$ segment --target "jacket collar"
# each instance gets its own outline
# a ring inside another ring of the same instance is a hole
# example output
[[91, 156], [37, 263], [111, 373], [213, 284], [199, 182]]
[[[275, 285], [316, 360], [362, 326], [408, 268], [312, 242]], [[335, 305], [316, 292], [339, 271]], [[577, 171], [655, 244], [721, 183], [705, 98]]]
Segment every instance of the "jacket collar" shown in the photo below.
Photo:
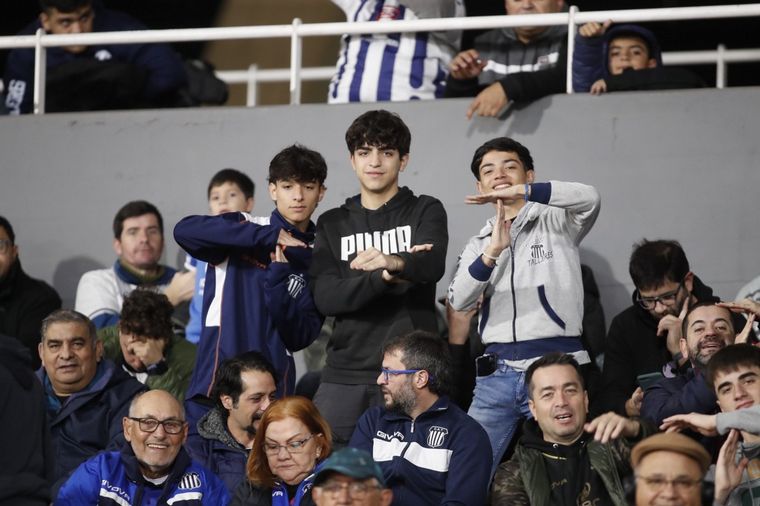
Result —
[[306, 232], [302, 232], [297, 228], [291, 224], [275, 209], [272, 213], [270, 219], [270, 225], [278, 226], [285, 230], [295, 237], [309, 244], [314, 242], [316, 227], [313, 221], [310, 221], [308, 226]]
[[162, 485], [156, 486], [145, 479], [140, 469], [138, 461], [130, 443], [125, 441], [120, 451], [120, 457], [123, 464], [128, 478], [135, 483], [145, 486], [156, 488], [162, 488], [163, 492], [156, 504], [160, 504], [167, 499], [168, 494], [173, 490], [175, 484], [179, 482], [192, 462], [190, 457], [182, 445], [170, 469], [169, 475], [167, 479]]
[[219, 408], [215, 406], [209, 411], [198, 421], [197, 428], [199, 435], [205, 439], [217, 441], [228, 447], [243, 451], [247, 451], [229, 432], [225, 417]]
[[37, 372], [37, 375], [44, 387], [46, 398], [46, 403], [48, 411], [56, 414], [55, 418], [59, 418], [65, 416], [92, 397], [97, 395], [104, 390], [110, 382], [116, 370], [115, 365], [109, 359], [102, 359], [97, 367], [95, 376], [91, 382], [82, 390], [71, 395], [62, 403], [55, 393], [49, 378], [43, 365]]
[[163, 265], [159, 265], [159, 272], [155, 277], [145, 278], [139, 276], [128, 269], [117, 259], [114, 264], [114, 270], [117, 276], [124, 282], [140, 286], [163, 285], [169, 283], [176, 272], [174, 269]]

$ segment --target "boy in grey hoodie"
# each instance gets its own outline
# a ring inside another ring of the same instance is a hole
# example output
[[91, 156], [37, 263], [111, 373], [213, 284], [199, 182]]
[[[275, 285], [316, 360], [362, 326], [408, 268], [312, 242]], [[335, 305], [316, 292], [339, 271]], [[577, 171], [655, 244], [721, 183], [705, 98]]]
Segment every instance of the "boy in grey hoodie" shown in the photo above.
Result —
[[470, 167], [476, 178], [479, 195], [467, 197], [467, 202], [474, 204], [496, 204], [496, 214], [477, 235], [471, 238], [460, 256], [457, 270], [449, 288], [448, 302], [455, 311], [467, 311], [477, 306], [482, 297], [479, 315], [479, 332], [487, 353], [476, 360], [477, 382], [469, 414], [485, 428], [491, 441], [495, 468], [507, 448], [521, 418], [528, 416], [528, 401], [524, 386], [525, 371], [532, 362], [548, 352], [557, 351], [572, 354], [581, 365], [592, 362], [581, 342], [583, 307], [583, 291], [578, 245], [594, 224], [600, 208], [600, 198], [596, 188], [584, 184], [558, 181], [535, 182], [533, 160], [528, 149], [512, 139], [503, 137], [490, 140], [476, 150]]

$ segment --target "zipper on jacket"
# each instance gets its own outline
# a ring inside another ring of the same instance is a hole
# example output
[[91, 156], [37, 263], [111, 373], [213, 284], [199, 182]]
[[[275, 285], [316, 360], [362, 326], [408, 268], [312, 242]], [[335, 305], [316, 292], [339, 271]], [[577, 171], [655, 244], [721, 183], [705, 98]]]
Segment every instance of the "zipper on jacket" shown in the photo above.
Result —
[[516, 331], [516, 321], [517, 313], [515, 293], [514, 280], [515, 269], [514, 252], [514, 248], [512, 244], [510, 244], [510, 254], [511, 274], [510, 279], [513, 310], [512, 331], [513, 329], [513, 342], [516, 343], [517, 342]]
[[511, 265], [511, 275], [510, 279], [513, 310], [512, 331], [513, 329], [513, 342], [517, 343], [516, 328], [517, 310], [516, 303], [515, 288], [514, 284], [515, 266], [515, 260], [514, 245], [516, 245], [517, 239], [522, 229], [521, 229], [515, 237], [514, 241], [510, 241], [510, 247]]

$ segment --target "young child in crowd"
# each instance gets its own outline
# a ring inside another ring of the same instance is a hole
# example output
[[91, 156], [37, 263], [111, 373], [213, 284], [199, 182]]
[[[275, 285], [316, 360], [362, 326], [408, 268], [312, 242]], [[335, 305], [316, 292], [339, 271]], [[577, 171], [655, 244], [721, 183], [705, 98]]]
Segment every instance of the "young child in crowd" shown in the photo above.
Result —
[[[207, 190], [207, 197], [210, 216], [217, 216], [224, 213], [251, 212], [254, 205], [254, 198], [255, 184], [246, 174], [231, 168], [225, 168], [216, 173], [210, 180]], [[202, 325], [202, 307], [207, 263], [187, 255], [185, 266], [188, 270], [195, 270], [196, 274], [194, 295], [191, 300], [189, 310], [189, 320], [185, 330], [187, 340], [197, 344], [200, 338]]]
[[575, 51], [573, 57], [573, 87], [576, 92], [590, 92], [596, 95], [612, 91], [653, 90], [703, 87], [703, 83], [696, 75], [689, 71], [681, 68], [663, 66], [660, 46], [654, 34], [644, 27], [629, 24], [612, 27], [612, 21], [608, 20], [604, 23], [588, 23], [580, 27], [576, 39]]

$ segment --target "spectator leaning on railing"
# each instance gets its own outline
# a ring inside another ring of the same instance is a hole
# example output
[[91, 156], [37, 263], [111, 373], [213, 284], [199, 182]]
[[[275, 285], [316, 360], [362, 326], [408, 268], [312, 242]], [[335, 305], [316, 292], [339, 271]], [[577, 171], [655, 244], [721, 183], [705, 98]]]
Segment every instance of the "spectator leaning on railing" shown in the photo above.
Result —
[[620, 25], [609, 28], [612, 23], [609, 19], [604, 23], [588, 23], [580, 27], [575, 39], [576, 45], [573, 57], [573, 89], [577, 92], [590, 92], [596, 95], [610, 91], [621, 91], [667, 89], [703, 87], [704, 83], [694, 74], [687, 70], [675, 67], [663, 67], [660, 46], [654, 34], [645, 28], [635, 25]]
[[[450, 64], [450, 73], [446, 86], [446, 97], [475, 97], [467, 111], [467, 117], [477, 116], [497, 116], [510, 101], [518, 102], [535, 100], [544, 96], [564, 92], [566, 69], [566, 49], [567, 30], [565, 26], [497, 28], [476, 37], [473, 48], [460, 52]], [[559, 12], [564, 9], [564, 0], [505, 0], [507, 15], [547, 14]]]
[[[347, 35], [342, 36], [336, 73], [329, 84], [328, 103], [395, 101], [442, 98], [449, 64], [460, 44], [460, 31], [439, 32]], [[364, 0], [331, 0], [344, 11], [349, 22], [392, 22], [390, 21], [456, 17], [464, 16], [463, 0], [386, 0], [371, 2]]]
[[[47, 74], [46, 107], [48, 111], [68, 111], [125, 108], [165, 105], [175, 103], [178, 90], [186, 84], [186, 74], [180, 59], [167, 44], [97, 44], [88, 46], [82, 45], [48, 48], [46, 52]], [[41, 12], [38, 19], [22, 30], [18, 35], [32, 35], [41, 27], [49, 34], [72, 34], [146, 29], [142, 24], [125, 14], [105, 9], [92, 0], [40, 0]], [[10, 51], [3, 80], [7, 89], [6, 106], [11, 114], [32, 113], [35, 51], [31, 47]]]

